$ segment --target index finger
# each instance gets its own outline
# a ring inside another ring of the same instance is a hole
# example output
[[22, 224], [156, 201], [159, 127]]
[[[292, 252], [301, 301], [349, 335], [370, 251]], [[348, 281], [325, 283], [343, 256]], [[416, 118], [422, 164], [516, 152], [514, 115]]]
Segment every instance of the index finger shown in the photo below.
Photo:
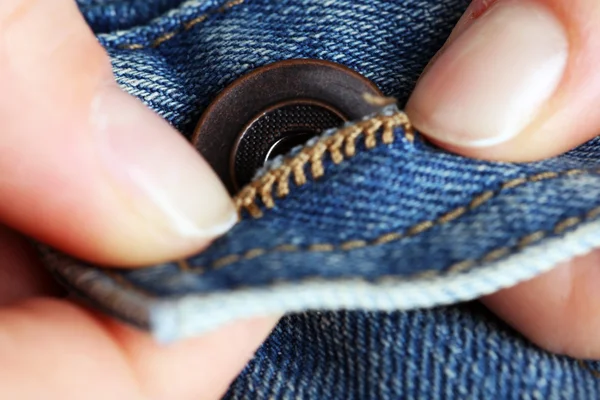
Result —
[[8, 309], [0, 309], [0, 398], [25, 400], [108, 399], [207, 400], [220, 398], [276, 322], [276, 318], [266, 318], [235, 323], [215, 332], [168, 346], [160, 346], [146, 335], [68, 303], [54, 300], [34, 300]]
[[112, 76], [110, 60], [89, 29], [72, 0], [41, 1], [31, 0], [3, 0], [0, 6], [0, 126], [0, 221], [75, 256], [103, 264], [138, 265], [164, 261], [196, 252], [213, 238], [227, 230], [236, 220], [235, 210], [224, 187], [210, 168], [182, 136], [140, 102], [119, 89]]

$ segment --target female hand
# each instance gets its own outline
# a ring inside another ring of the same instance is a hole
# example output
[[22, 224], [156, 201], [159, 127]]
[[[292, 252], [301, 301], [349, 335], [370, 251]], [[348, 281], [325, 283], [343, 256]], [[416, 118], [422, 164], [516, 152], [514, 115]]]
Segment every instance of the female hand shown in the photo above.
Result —
[[[107, 265], [138, 266], [178, 258], [198, 251], [235, 222], [234, 207], [219, 180], [181, 135], [137, 100], [121, 91], [113, 80], [109, 59], [84, 21], [73, 0], [1, 0], [0, 13], [0, 223], [82, 258]], [[166, 347], [157, 346], [148, 336], [65, 300], [52, 298], [58, 291], [23, 241], [14, 231], [2, 226], [0, 234], [0, 397], [8, 399], [218, 399], [277, 321], [273, 318], [237, 323], [209, 335]]]
[[[407, 106], [407, 111], [414, 125], [442, 147], [467, 156], [491, 160], [514, 161], [532, 161], [558, 155], [600, 134], [600, 51], [600, 2], [594, 0], [476, 0], [471, 5], [442, 50], [434, 59], [420, 81]], [[583, 358], [600, 358], [600, 340], [597, 334], [600, 329], [600, 267], [600, 251], [595, 251], [563, 265], [540, 277], [482, 299], [486, 305], [536, 343], [549, 350]]]

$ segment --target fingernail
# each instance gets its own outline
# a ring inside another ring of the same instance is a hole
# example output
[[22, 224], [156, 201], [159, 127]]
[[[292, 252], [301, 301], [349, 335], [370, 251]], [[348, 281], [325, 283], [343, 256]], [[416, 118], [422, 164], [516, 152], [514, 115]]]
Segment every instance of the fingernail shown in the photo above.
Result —
[[565, 28], [552, 12], [537, 2], [524, 0], [500, 0], [449, 43], [420, 80], [407, 106], [407, 111], [414, 125], [425, 134], [443, 142], [469, 147], [484, 147], [502, 143], [516, 136], [532, 122], [548, 99], [553, 95], [560, 83], [567, 65], [569, 45]]
[[96, 137], [95, 144], [101, 162], [115, 184], [117, 192], [122, 196], [125, 207], [148, 223], [150, 227], [175, 238], [199, 239], [215, 237], [227, 231], [235, 222], [237, 217], [231, 198], [221, 182], [209, 166], [189, 143], [167, 123], [133, 98], [115, 87], [110, 87], [94, 100], [91, 116]]

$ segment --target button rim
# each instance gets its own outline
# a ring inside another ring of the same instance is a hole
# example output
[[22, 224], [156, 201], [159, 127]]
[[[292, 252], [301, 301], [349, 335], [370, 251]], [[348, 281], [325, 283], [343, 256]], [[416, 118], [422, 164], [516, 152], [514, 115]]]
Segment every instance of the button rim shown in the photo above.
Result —
[[[382, 92], [372, 81], [348, 67], [337, 63], [325, 60], [300, 58], [279, 61], [259, 67], [236, 79], [215, 97], [204, 111], [194, 130], [191, 142], [221, 179], [232, 195], [237, 191], [231, 168], [231, 155], [238, 144], [238, 138], [261, 111], [285, 102], [308, 99], [327, 104], [331, 108], [344, 115], [347, 120], [356, 120], [378, 111], [380, 108], [363, 100], [364, 93], [376, 96], [383, 96]], [[265, 101], [260, 102], [260, 93], [266, 95]], [[273, 87], [272, 91], [265, 90]]]

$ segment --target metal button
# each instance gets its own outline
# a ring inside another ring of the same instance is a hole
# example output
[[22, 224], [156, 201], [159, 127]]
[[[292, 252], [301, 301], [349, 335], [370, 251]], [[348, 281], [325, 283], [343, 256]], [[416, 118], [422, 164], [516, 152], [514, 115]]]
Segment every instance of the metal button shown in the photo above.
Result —
[[350, 120], [356, 120], [379, 110], [377, 106], [365, 101], [363, 95], [383, 96], [377, 87], [366, 78], [346, 67], [335, 63], [319, 60], [300, 59], [282, 61], [259, 68], [233, 82], [214, 100], [201, 117], [193, 137], [193, 144], [221, 178], [229, 190], [234, 193], [251, 180], [257, 169], [276, 156], [286, 152], [328, 129], [337, 127]]

